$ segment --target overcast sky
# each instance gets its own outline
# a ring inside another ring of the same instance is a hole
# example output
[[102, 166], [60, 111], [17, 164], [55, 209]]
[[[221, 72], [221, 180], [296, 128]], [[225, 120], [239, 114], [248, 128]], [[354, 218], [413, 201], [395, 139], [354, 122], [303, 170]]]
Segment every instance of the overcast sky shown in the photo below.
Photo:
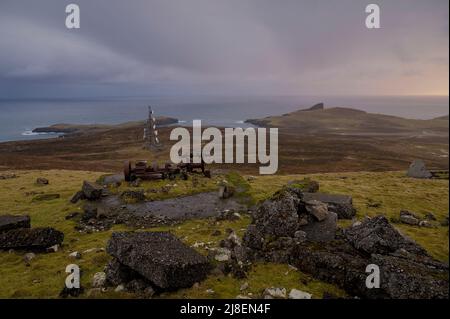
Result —
[[[65, 7], [71, 1], [53, 0], [0, 0], [0, 98], [35, 97], [78, 97], [219, 94], [242, 95], [403, 95], [429, 94], [448, 95], [449, 32], [448, 0], [391, 0], [387, 1], [361, 0], [155, 0], [72, 0], [81, 8], [81, 30], [70, 30], [65, 27]], [[381, 6], [381, 30], [368, 30], [365, 26], [365, 6], [373, 1]]]

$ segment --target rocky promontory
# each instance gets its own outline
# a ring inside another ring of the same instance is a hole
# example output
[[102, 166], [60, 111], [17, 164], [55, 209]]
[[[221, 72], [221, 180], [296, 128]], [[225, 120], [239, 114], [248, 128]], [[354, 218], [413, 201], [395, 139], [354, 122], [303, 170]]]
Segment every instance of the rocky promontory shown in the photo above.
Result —
[[[145, 121], [137, 121], [135, 122], [129, 122], [121, 124], [116, 125], [98, 124], [68, 124], [64, 123], [56, 124], [50, 126], [44, 127], [39, 127], [32, 130], [33, 133], [43, 133], [66, 134], [71, 134], [91, 132], [99, 132], [114, 129], [128, 127], [143, 126]], [[167, 117], [159, 117], [155, 120], [158, 126], [165, 126], [175, 124], [179, 122], [179, 120], [175, 118]]]

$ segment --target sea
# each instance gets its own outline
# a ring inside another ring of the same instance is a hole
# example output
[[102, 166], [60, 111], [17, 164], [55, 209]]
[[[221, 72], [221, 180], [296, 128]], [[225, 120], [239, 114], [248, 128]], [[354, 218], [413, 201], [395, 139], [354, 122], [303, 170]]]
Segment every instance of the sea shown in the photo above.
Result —
[[80, 124], [115, 124], [146, 119], [149, 105], [154, 111], [156, 116], [165, 116], [177, 118], [180, 125], [188, 126], [196, 119], [202, 120], [202, 124], [211, 126], [226, 127], [246, 127], [245, 120], [274, 115], [279, 115], [301, 109], [307, 108], [317, 103], [323, 102], [326, 108], [335, 107], [349, 107], [373, 113], [392, 115], [413, 119], [430, 119], [449, 114], [449, 96], [294, 96], [257, 96], [249, 97], [239, 96], [235, 97], [213, 96], [177, 96], [175, 97], [133, 97], [77, 99], [40, 99], [0, 100], [0, 142], [33, 139], [54, 138], [57, 134], [39, 134], [31, 132], [34, 128], [48, 126], [61, 123]]

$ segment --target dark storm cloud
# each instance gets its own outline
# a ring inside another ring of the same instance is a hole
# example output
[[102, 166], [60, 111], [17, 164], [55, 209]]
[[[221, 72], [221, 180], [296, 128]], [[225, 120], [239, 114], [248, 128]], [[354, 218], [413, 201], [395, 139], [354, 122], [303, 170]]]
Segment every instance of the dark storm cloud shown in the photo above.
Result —
[[124, 1], [114, 0], [73, 0], [81, 7], [81, 30], [68, 30], [64, 26], [66, 1], [56, 0], [25, 1], [19, 0], [3, 0], [0, 4], [0, 96], [67, 96], [102, 95], [227, 93], [248, 94], [398, 94], [448, 93], [448, 0], [421, 1], [415, 0], [375, 1], [381, 6], [382, 29], [370, 30], [365, 28], [365, 7], [371, 1], [351, 0], [303, 1], [299, 0], [145, 0]]

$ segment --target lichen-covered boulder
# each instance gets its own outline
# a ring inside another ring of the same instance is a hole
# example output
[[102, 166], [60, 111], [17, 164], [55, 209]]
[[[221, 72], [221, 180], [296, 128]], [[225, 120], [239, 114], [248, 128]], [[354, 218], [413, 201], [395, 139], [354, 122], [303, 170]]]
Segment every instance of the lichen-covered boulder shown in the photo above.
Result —
[[118, 260], [121, 264], [126, 266], [138, 273], [158, 288], [166, 290], [171, 290], [181, 288], [191, 287], [195, 282], [199, 282], [205, 279], [210, 269], [208, 259], [183, 243], [175, 236], [167, 232], [121, 232], [113, 234], [107, 245], [107, 252]]
[[401, 249], [414, 254], [423, 255], [427, 255], [425, 250], [410, 239], [403, 235], [393, 227], [385, 217], [380, 215], [372, 218], [367, 218], [359, 225], [345, 229], [345, 235], [346, 239], [352, 246], [361, 251], [368, 254], [386, 254], [395, 252]]

